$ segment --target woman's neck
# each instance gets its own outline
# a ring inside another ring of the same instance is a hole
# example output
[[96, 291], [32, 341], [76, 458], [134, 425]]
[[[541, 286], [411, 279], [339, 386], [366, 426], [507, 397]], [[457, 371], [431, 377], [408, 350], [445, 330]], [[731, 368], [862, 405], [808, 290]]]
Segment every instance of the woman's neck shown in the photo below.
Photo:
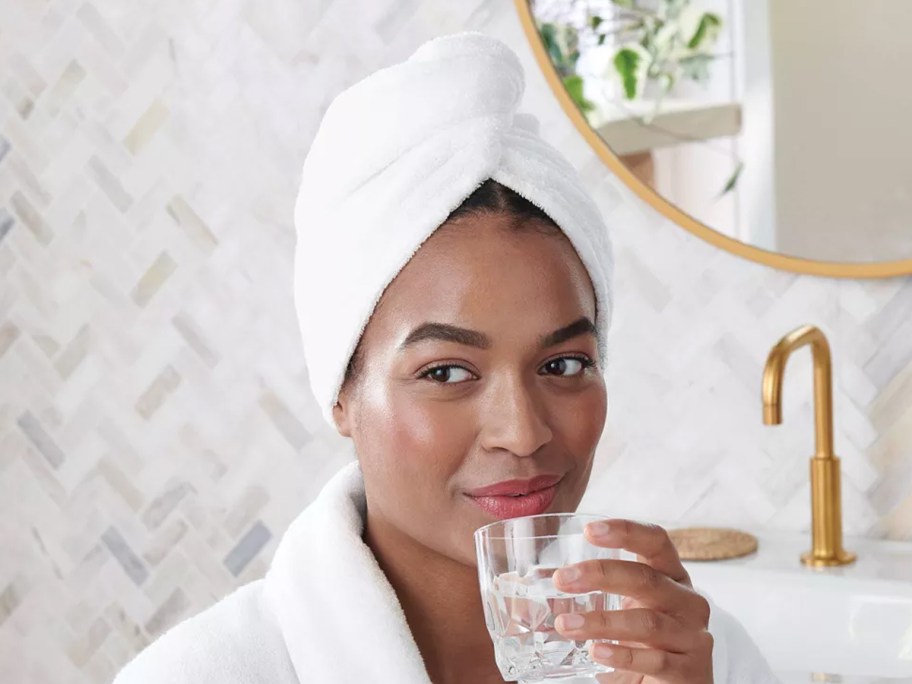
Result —
[[432, 682], [436, 684], [461, 684], [465, 682], [503, 682], [495, 664], [493, 644], [486, 628], [476, 569], [444, 556], [421, 544], [382, 518], [372, 515], [369, 505], [363, 540], [371, 549], [397, 595]]

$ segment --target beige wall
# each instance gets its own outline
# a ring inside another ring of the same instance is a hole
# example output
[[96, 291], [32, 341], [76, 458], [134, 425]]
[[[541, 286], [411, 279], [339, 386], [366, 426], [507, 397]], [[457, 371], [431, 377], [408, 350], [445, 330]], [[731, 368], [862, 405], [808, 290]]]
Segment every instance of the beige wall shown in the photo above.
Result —
[[908, 258], [912, 255], [912, 92], [910, 86], [912, 3], [901, 0], [770, 0], [772, 82], [775, 119], [775, 163], [777, 251], [819, 259], [862, 261]]

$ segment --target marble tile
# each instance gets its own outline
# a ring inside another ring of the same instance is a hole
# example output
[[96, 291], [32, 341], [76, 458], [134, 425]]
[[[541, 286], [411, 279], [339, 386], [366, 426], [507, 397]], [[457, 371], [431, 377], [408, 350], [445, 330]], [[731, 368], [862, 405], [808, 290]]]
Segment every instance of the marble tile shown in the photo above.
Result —
[[146, 633], [153, 637], [159, 635], [178, 622], [181, 618], [186, 616], [189, 603], [186, 595], [181, 588], [177, 587], [145, 623], [143, 627]]
[[131, 292], [132, 299], [139, 307], [144, 307], [169, 277], [173, 274], [178, 266], [167, 252], [161, 252], [143, 275]]
[[113, 526], [107, 529], [102, 535], [102, 541], [127, 574], [137, 585], [141, 585], [148, 576], [148, 571], [145, 566], [132, 550], [120, 532]]
[[224, 559], [224, 563], [227, 569], [235, 576], [239, 575], [261, 549], [272, 537], [271, 533], [260, 520], [256, 522]]
[[28, 409], [17, 421], [19, 427], [28, 438], [32, 444], [45, 458], [52, 468], [59, 468], [64, 462], [66, 457], [64, 453], [41, 423]]

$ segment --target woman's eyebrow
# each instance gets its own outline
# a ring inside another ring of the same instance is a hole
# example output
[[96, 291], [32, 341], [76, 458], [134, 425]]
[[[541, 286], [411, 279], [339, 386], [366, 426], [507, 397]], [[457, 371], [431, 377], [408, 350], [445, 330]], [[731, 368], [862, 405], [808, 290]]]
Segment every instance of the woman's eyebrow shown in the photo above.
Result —
[[[399, 347], [400, 351], [423, 340], [436, 339], [484, 349], [491, 348], [491, 339], [484, 333], [447, 324], [434, 322], [426, 322], [411, 331]], [[584, 316], [574, 322], [540, 338], [539, 343], [542, 350], [583, 334], [589, 334], [596, 335], [596, 328], [590, 319]]]
[[480, 348], [487, 349], [491, 346], [490, 338], [483, 333], [443, 323], [427, 322], [411, 331], [399, 348], [402, 350], [409, 346], [421, 341], [429, 339], [437, 339]]
[[595, 325], [588, 317], [584, 316], [576, 321], [547, 335], [543, 336], [540, 340], [540, 347], [543, 349], [556, 345], [583, 334], [590, 334], [597, 337], [597, 331]]

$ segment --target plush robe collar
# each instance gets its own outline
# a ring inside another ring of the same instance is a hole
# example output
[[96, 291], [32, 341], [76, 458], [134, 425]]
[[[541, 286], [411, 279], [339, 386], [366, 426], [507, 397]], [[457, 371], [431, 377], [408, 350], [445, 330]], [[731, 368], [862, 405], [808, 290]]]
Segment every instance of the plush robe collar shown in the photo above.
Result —
[[357, 460], [342, 467], [326, 484], [317, 497], [290, 525], [277, 548], [271, 566], [264, 579], [264, 593], [279, 623], [292, 663], [301, 682], [366, 682], [382, 680], [402, 684], [431, 684], [426, 668], [395, 591], [362, 537], [366, 513], [366, 501], [362, 474]]

